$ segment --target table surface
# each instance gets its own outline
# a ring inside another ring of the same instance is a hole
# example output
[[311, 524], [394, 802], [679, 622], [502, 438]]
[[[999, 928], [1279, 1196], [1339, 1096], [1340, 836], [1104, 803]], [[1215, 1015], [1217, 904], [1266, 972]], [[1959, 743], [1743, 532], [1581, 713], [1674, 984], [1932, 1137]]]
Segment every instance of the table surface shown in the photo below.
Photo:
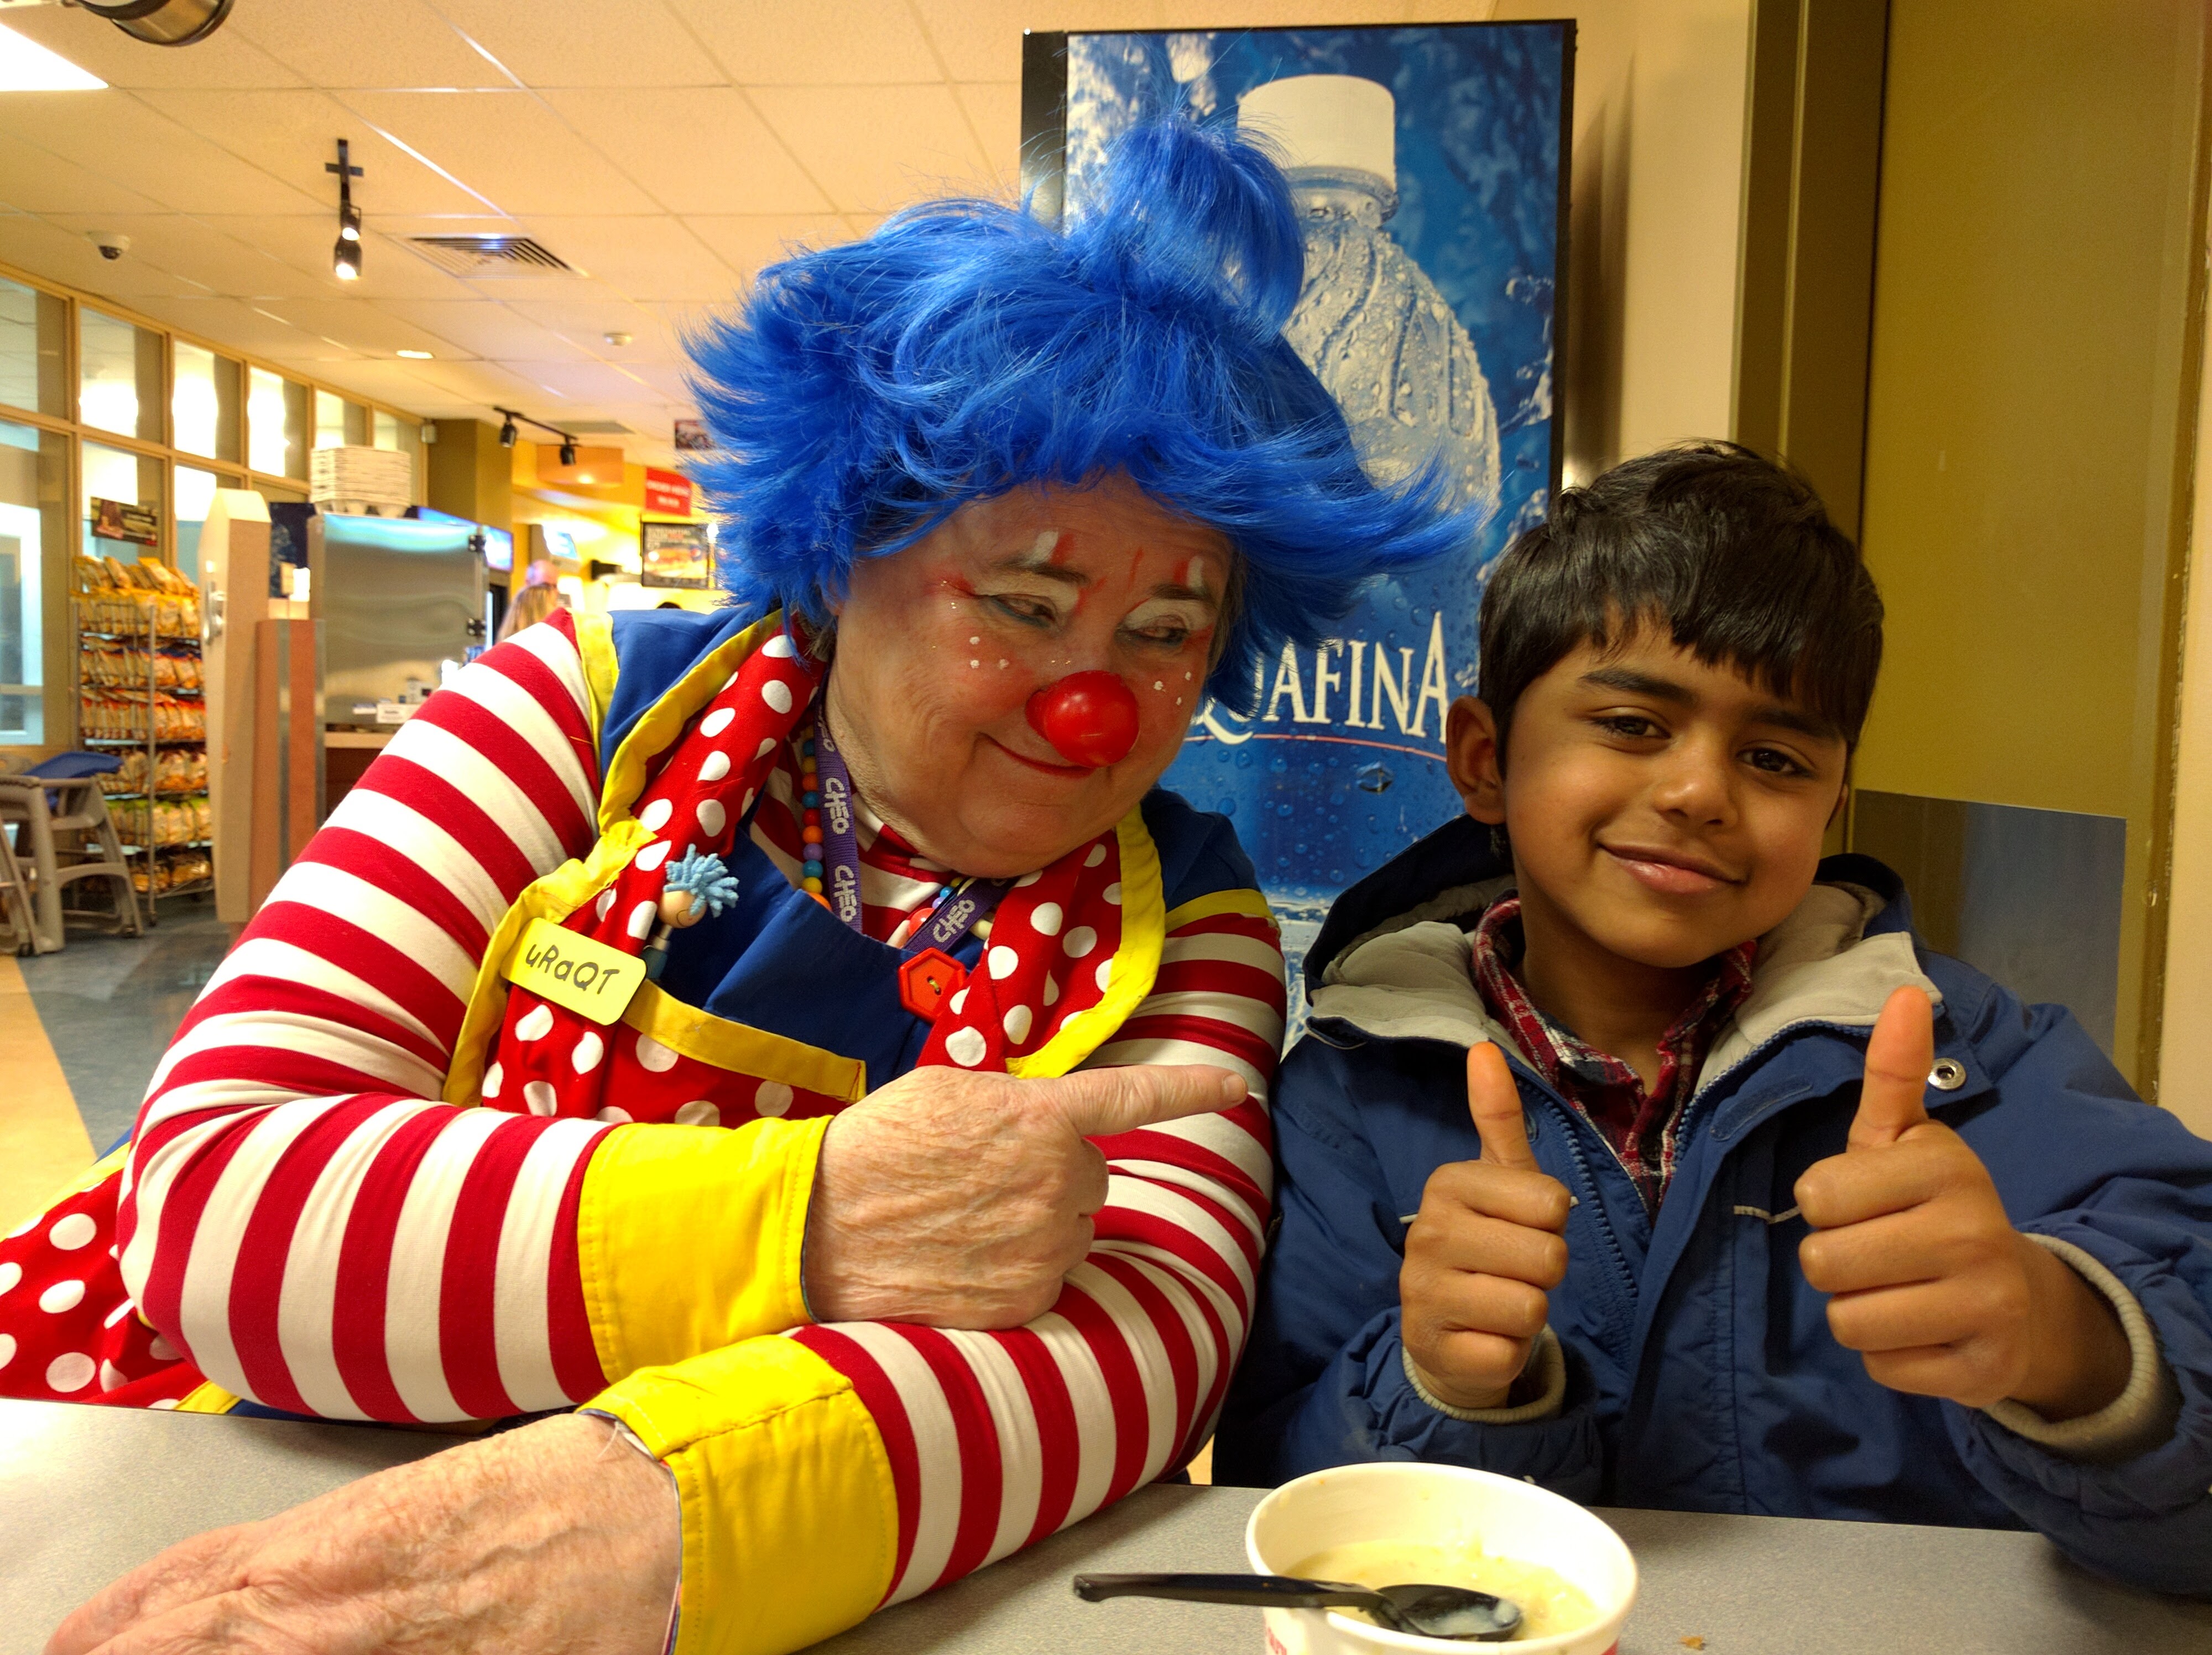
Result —
[[[2212, 1606], [2162, 1599], [2099, 1579], [2068, 1564], [2041, 1537], [2023, 1533], [1624, 1510], [1601, 1512], [1629, 1542], [1641, 1568], [1641, 1592], [1620, 1645], [1621, 1655], [1675, 1655], [1699, 1638], [1708, 1655], [2008, 1655], [2048, 1650], [2071, 1655], [2155, 1655], [2212, 1648]], [[33, 1655], [58, 1620], [109, 1579], [192, 1533], [272, 1513], [362, 1475], [453, 1445], [451, 1436], [0, 1400], [0, 1655]], [[817, 1649], [830, 1655], [1255, 1655], [1261, 1647], [1258, 1611], [1124, 1600], [1090, 1606], [1073, 1599], [1066, 1580], [1077, 1570], [1243, 1569], [1242, 1530], [1259, 1491], [1161, 1487], [1141, 1491], [1106, 1512], [932, 1597], [891, 1609]]]

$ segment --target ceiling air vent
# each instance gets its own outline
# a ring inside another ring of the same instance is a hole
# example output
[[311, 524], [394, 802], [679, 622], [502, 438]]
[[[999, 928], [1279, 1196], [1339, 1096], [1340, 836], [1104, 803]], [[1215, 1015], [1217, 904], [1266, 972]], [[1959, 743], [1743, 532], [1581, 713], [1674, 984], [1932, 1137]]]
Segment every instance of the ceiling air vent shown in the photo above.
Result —
[[572, 268], [552, 253], [529, 237], [489, 234], [410, 237], [410, 244], [438, 267], [460, 277], [489, 278], [522, 277], [547, 272], [568, 272]]

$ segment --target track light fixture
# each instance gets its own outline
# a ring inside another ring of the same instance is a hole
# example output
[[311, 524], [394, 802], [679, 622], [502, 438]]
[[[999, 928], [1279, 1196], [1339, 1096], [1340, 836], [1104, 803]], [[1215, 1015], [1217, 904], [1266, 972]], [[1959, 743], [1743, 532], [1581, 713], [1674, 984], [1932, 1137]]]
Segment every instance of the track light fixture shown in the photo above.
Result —
[[565, 467], [573, 467], [576, 463], [576, 445], [572, 441], [564, 441], [560, 446], [559, 452], [560, 463]]
[[574, 466], [577, 462], [577, 442], [574, 435], [521, 413], [495, 404], [493, 411], [502, 415], [505, 422], [501, 429], [500, 438], [502, 447], [514, 447], [517, 438], [516, 423], [520, 421], [549, 433], [560, 440], [558, 453], [560, 463], [564, 466]]
[[518, 429], [514, 417], [510, 416], [505, 419], [499, 434], [499, 441], [501, 447], [511, 449], [515, 446], [518, 439]]
[[362, 265], [361, 242], [362, 214], [350, 200], [351, 179], [365, 175], [362, 167], [349, 164], [349, 141], [342, 137], [337, 140], [337, 161], [325, 164], [325, 171], [337, 175], [340, 183], [339, 230], [333, 253], [333, 274], [340, 281], [355, 281], [361, 277]]

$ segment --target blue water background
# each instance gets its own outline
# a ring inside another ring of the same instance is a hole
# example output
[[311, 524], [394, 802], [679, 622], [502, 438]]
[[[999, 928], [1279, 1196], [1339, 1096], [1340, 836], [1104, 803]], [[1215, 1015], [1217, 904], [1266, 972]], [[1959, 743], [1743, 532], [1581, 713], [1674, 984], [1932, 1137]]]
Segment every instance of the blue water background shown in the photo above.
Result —
[[1277, 77], [1317, 73], [1357, 75], [1387, 85], [1396, 99], [1399, 208], [1384, 228], [1432, 281], [1472, 338], [1497, 406], [1501, 437], [1501, 504], [1467, 553], [1419, 580], [1383, 583], [1334, 632], [1340, 647], [1297, 650], [1299, 694], [1285, 697], [1279, 660], [1263, 672], [1261, 718], [1248, 724], [1207, 702], [1166, 782], [1199, 806], [1231, 817], [1298, 953], [1334, 894], [1461, 809], [1442, 762], [1443, 707], [1434, 696], [1409, 720], [1375, 696], [1372, 672], [1364, 675], [1357, 719], [1299, 724], [1295, 711], [1323, 693], [1341, 707], [1351, 685], [1318, 682], [1322, 668], [1348, 679], [1353, 639], [1364, 664], [1379, 651], [1422, 673], [1442, 615], [1443, 701], [1473, 692], [1477, 680], [1476, 618], [1486, 575], [1516, 533], [1541, 518], [1548, 502], [1554, 427], [1553, 326], [1565, 56], [1561, 24], [1530, 24], [1071, 35], [1069, 44], [1067, 202], [1079, 213], [1109, 140], [1133, 120], [1169, 107], [1208, 116], [1233, 113], [1238, 94]]

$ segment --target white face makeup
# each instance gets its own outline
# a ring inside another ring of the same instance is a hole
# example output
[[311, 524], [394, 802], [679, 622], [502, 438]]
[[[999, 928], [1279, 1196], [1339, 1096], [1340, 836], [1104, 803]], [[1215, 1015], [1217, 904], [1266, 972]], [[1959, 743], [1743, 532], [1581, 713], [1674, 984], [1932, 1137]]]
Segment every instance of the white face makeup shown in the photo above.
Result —
[[[837, 654], [830, 681], [831, 717], [863, 798], [933, 859], [967, 873], [993, 876], [1030, 872], [1103, 831], [1132, 808], [1174, 758], [1196, 706], [1218, 627], [1231, 553], [1220, 535], [1167, 513], [1123, 478], [1082, 490], [1024, 489], [965, 508], [906, 551], [858, 563], [839, 616]], [[1026, 721], [1030, 697], [1073, 672], [1113, 672], [1137, 697], [1140, 728], [1127, 757], [1100, 770], [1069, 764]]]

